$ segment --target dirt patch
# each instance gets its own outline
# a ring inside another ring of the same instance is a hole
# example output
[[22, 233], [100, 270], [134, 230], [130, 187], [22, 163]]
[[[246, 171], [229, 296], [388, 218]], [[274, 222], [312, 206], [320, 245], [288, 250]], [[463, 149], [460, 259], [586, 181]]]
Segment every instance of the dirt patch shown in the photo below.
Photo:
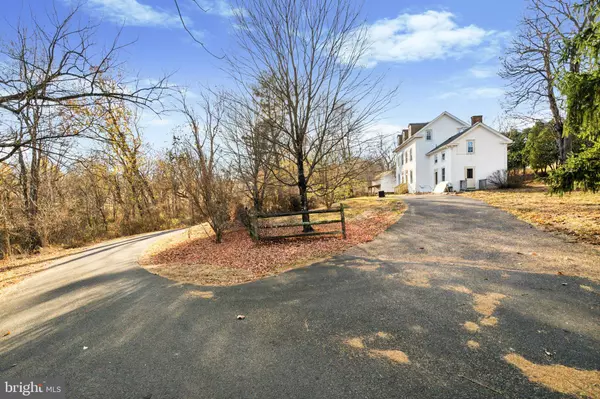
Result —
[[[380, 201], [372, 197], [352, 199], [344, 202], [346, 206], [346, 222], [347, 240], [334, 236], [310, 237], [273, 241], [254, 242], [244, 229], [225, 233], [221, 244], [216, 244], [212, 238], [206, 235], [191, 237], [183, 233], [179, 240], [171, 238], [171, 242], [158, 243], [140, 259], [140, 264], [154, 273], [170, 279], [203, 285], [233, 285], [255, 280], [277, 274], [290, 269], [305, 266], [343, 252], [355, 245], [373, 240], [380, 233], [399, 219], [406, 207], [400, 200], [391, 198]], [[319, 231], [339, 230], [339, 225], [324, 224], [314, 227]], [[358, 266], [359, 270], [374, 271], [379, 265], [365, 265]], [[314, 220], [319, 220], [320, 215], [314, 215]]]
[[474, 309], [475, 311], [485, 316], [491, 316], [497, 307], [500, 303], [500, 300], [506, 297], [505, 295], [497, 293], [490, 292], [485, 294], [474, 294], [474, 302], [475, 300]]
[[354, 337], [356, 338], [350, 338], [344, 341], [345, 344], [353, 348], [358, 349], [364, 349], [365, 347], [363, 341], [363, 339], [359, 337]]
[[553, 390], [564, 394], [571, 395], [581, 398], [600, 398], [600, 371], [592, 370], [581, 370], [561, 365], [540, 365], [531, 362], [519, 355], [513, 353], [505, 356], [504, 359], [509, 363], [519, 368], [524, 375], [531, 381], [545, 386]]
[[470, 295], [472, 294], [472, 291], [468, 288], [464, 286], [458, 285], [445, 285], [441, 287], [442, 289]]
[[477, 342], [472, 340], [468, 340], [470, 341], [467, 341], [467, 346], [470, 350], [471, 349], [475, 350], [480, 348], [480, 344]]
[[410, 363], [408, 356], [404, 352], [397, 350], [369, 350], [369, 355], [372, 357], [385, 358], [394, 362], [404, 364]]
[[469, 321], [468, 321], [464, 323], [463, 326], [466, 330], [472, 333], [478, 332], [480, 328], [479, 325], [473, 322]]
[[201, 298], [206, 299], [210, 299], [214, 298], [214, 294], [213, 291], [207, 291], [191, 290], [193, 291], [189, 291], [186, 293], [188, 296]]
[[379, 338], [384, 339], [388, 339], [392, 338], [392, 335], [388, 333], [380, 331], [375, 335]]

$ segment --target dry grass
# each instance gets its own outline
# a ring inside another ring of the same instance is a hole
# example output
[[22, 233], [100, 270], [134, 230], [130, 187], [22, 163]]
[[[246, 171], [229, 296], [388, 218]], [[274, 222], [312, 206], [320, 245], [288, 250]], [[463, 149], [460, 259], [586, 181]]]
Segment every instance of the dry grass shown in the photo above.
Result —
[[45, 269], [49, 264], [58, 259], [84, 251], [87, 248], [79, 248], [65, 249], [58, 247], [45, 247], [40, 250], [40, 253], [31, 255], [23, 255], [0, 261], [0, 290], [21, 281], [25, 278], [35, 274]]
[[[232, 285], [251, 281], [273, 275], [289, 269], [304, 266], [343, 252], [355, 245], [370, 241], [399, 219], [406, 207], [401, 201], [393, 198], [379, 199], [372, 197], [345, 200], [347, 240], [334, 236], [312, 237], [271, 241], [254, 242], [245, 230], [232, 231], [225, 234], [221, 244], [216, 244], [208, 235], [205, 228], [197, 228], [189, 234], [185, 232], [155, 244], [140, 260], [141, 264], [153, 273], [178, 281], [203, 285]], [[339, 229], [339, 225], [316, 225], [317, 231], [328, 231], [332, 229]], [[366, 265], [360, 270], [375, 271], [379, 265]], [[311, 219], [332, 218], [332, 214], [316, 215]], [[302, 227], [298, 227], [296, 232], [300, 232]], [[275, 223], [283, 223], [280, 219]]]
[[549, 231], [553, 231], [563, 233], [573, 237], [579, 241], [600, 245], [600, 193], [593, 193], [575, 192], [561, 196], [547, 194], [547, 188], [543, 186], [534, 186], [521, 189], [477, 191], [461, 194], [468, 197], [482, 200], [493, 206], [504, 210], [514, 215], [520, 219]]
[[571, 395], [581, 398], [600, 398], [600, 371], [592, 370], [581, 370], [561, 365], [540, 365], [531, 362], [519, 355], [513, 353], [505, 356], [504, 359], [509, 363], [519, 368], [524, 375], [531, 381], [545, 386], [553, 390], [564, 394]]

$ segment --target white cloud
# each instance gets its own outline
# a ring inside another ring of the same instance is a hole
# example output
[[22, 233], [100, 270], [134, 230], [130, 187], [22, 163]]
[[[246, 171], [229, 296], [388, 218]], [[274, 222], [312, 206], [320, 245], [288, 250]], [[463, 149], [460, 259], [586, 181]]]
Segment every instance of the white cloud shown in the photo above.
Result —
[[150, 26], [175, 27], [180, 26], [181, 22], [179, 16], [175, 11], [171, 12], [140, 3], [138, 0], [88, 0], [86, 5], [96, 11], [102, 14], [103, 17], [113, 22], [130, 26]]
[[458, 58], [489, 42], [497, 32], [486, 30], [473, 24], [461, 27], [454, 21], [455, 17], [451, 12], [430, 10], [420, 14], [402, 14], [395, 18], [378, 20], [368, 27], [368, 36], [373, 46], [363, 61], [366, 66], [373, 67], [379, 62], [409, 62], [436, 59]]
[[442, 93], [434, 97], [441, 99], [447, 99], [457, 97], [464, 97], [470, 99], [474, 99], [499, 98], [505, 95], [505, 91], [503, 88], [495, 87], [466, 87], [455, 90]]
[[474, 77], [479, 79], [483, 79], [496, 76], [498, 72], [495, 68], [491, 67], [477, 66], [470, 68], [469, 71], [470, 75]]

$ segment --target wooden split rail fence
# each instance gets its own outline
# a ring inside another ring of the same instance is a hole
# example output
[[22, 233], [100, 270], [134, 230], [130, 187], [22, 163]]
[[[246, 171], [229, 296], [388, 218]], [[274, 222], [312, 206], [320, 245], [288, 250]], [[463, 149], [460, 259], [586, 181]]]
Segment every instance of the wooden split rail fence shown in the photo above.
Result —
[[[341, 234], [344, 239], [346, 239], [346, 230], [344, 210], [344, 205], [340, 203], [340, 207], [336, 209], [320, 210], [312, 210], [295, 212], [291, 212], [271, 214], [259, 214], [255, 215], [252, 225], [252, 234], [255, 239], [262, 240], [271, 240], [287, 238], [300, 237]], [[260, 231], [262, 229], [282, 228], [293, 227], [300, 227], [330, 224], [335, 223], [340, 223], [342, 230], [320, 232], [316, 231], [273, 236], [266, 235], [262, 235]], [[326, 214], [328, 213], [339, 213], [341, 218], [332, 220], [321, 220], [306, 222], [298, 222], [283, 224], [276, 224], [260, 226], [259, 220], [283, 217], [319, 214]]]

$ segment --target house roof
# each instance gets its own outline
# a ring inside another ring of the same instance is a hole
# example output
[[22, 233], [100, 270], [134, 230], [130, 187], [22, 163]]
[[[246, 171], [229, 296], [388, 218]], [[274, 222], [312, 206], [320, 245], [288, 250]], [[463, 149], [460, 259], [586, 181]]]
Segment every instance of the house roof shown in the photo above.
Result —
[[425, 129], [442, 117], [447, 116], [461, 124], [465, 126], [470, 125], [448, 112], [444, 111], [439, 115], [435, 118], [429, 122], [425, 123], [413, 123], [408, 125], [422, 125], [424, 126], [419, 126], [418, 130], [410, 137], [398, 146], [394, 151], [395, 153], [406, 144], [413, 141], [413, 137], [414, 138], [418, 136], [413, 135]]
[[479, 122], [474, 125], [468, 127], [460, 131], [443, 142], [427, 153], [426, 156], [434, 153], [449, 145], [475, 128], [480, 126], [497, 135], [506, 140], [507, 144], [512, 143], [512, 140], [490, 127], [481, 122]]

